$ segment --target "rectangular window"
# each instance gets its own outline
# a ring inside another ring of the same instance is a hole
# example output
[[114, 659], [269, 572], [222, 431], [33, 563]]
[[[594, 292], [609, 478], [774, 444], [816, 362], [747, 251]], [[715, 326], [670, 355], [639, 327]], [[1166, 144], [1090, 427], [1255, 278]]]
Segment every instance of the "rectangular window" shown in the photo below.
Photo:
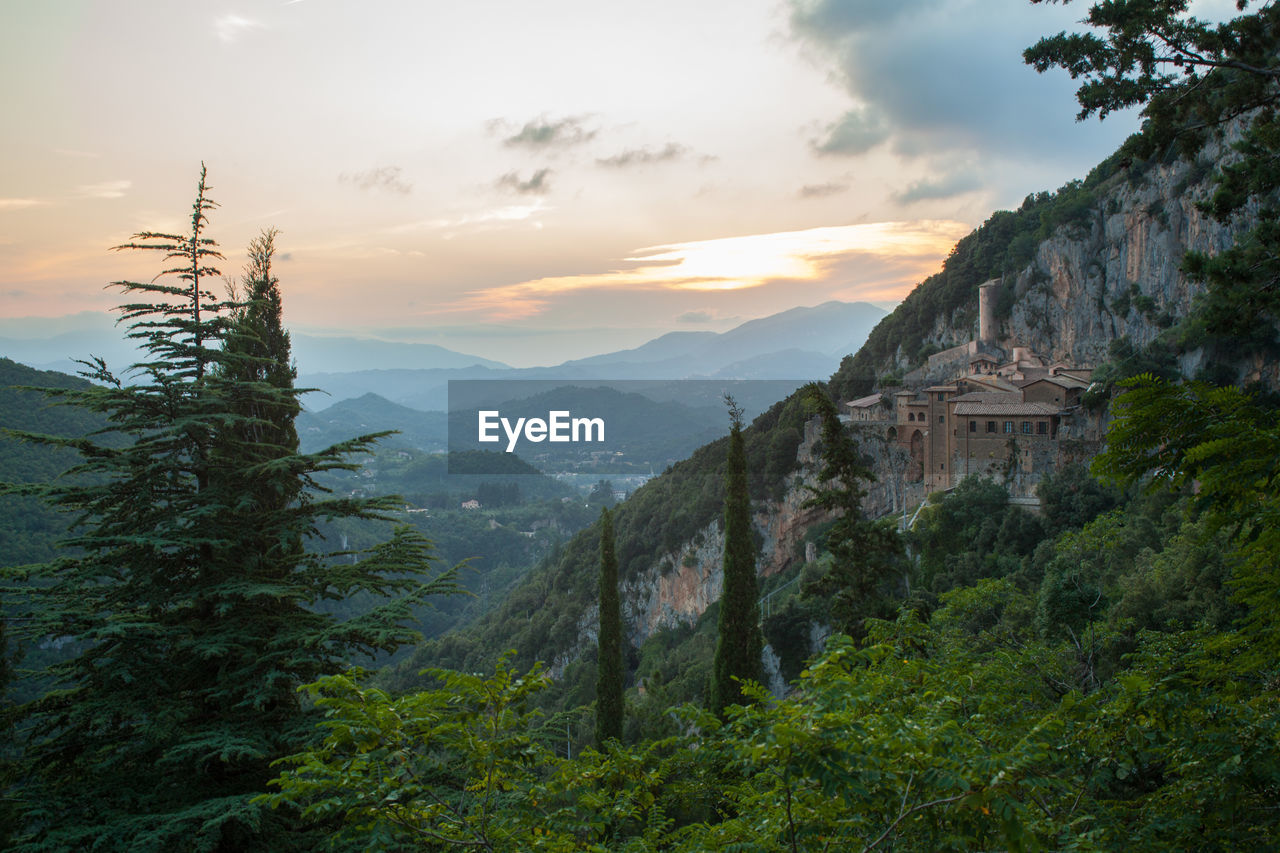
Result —
[[945, 416], [940, 414], [939, 416], [938, 414], [938, 423], [941, 423], [940, 424], [945, 422]]
[[1048, 426], [1047, 422], [1041, 421], [1037, 423], [1037, 434], [1042, 435], [1047, 435], [1048, 431]]
[[995, 421], [988, 421], [986, 424], [986, 433], [997, 433], [997, 425]]
[[969, 420], [969, 432], [974, 434], [977, 430], [977, 422], [973, 420]]
[[1022, 421], [1021, 424], [1021, 432], [1028, 435], [1032, 433], [1032, 425], [1030, 421]]
[[1012, 434], [1014, 431], [1014, 423], [1011, 421], [1005, 421], [1003, 424], [1003, 432], [1006, 434]]

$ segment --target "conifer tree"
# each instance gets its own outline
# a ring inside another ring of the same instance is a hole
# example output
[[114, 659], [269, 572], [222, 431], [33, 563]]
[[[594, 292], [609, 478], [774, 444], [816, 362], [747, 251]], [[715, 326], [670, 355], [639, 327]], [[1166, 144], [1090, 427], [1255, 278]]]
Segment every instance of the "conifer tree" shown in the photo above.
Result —
[[822, 464], [817, 476], [818, 485], [810, 488], [811, 495], [804, 504], [837, 515], [826, 536], [826, 546], [832, 557], [831, 570], [805, 587], [804, 597], [821, 599], [827, 606], [829, 615], [839, 630], [861, 639], [865, 619], [870, 616], [890, 616], [891, 607], [879, 592], [884, 583], [902, 563], [902, 545], [897, 533], [867, 519], [862, 506], [867, 484], [876, 479], [862, 460], [856, 444], [841, 422], [834, 403], [821, 386], [812, 382], [801, 391], [808, 406], [816, 411], [821, 418], [820, 449]]
[[618, 589], [618, 574], [612, 517], [608, 507], [601, 510], [599, 627], [598, 636], [598, 669], [596, 707], [596, 742], [602, 746], [609, 739], [622, 740], [624, 713], [624, 698], [621, 613]]
[[745, 446], [742, 430], [742, 412], [734, 400], [726, 395], [731, 427], [725, 482], [723, 589], [720, 601], [717, 644], [714, 652], [711, 706], [715, 713], [722, 715], [727, 706], [744, 702], [741, 687], [744, 681], [762, 682], [761, 656], [763, 649], [756, 572], [756, 548], [752, 532]]
[[[355, 560], [334, 558], [317, 539], [317, 522], [335, 518], [383, 519], [392, 502], [328, 497], [313, 487], [315, 473], [355, 467], [348, 456], [367, 449], [376, 436], [359, 437], [316, 454], [299, 454], [293, 421], [299, 407], [271, 264], [274, 233], [268, 232], [252, 246], [245, 301], [217, 300], [202, 284], [218, 276], [216, 243], [204, 234], [211, 202], [202, 169], [188, 234], [141, 233], [121, 248], [163, 252], [167, 266], [153, 282], [117, 282], [132, 299], [121, 311], [148, 355], [127, 385], [99, 360], [85, 363], [97, 386], [49, 393], [61, 400], [107, 416], [112, 433], [70, 440], [28, 435], [29, 440], [78, 449], [83, 460], [67, 477], [38, 490], [49, 502], [74, 514], [77, 528], [54, 562], [24, 568], [35, 589], [20, 617], [30, 640], [72, 642], [75, 653], [45, 673], [57, 687], [21, 710], [27, 744], [18, 798], [24, 813], [17, 849], [282, 850], [311, 846], [292, 831], [290, 814], [265, 810], [251, 799], [265, 791], [272, 761], [301, 748], [315, 736], [312, 715], [299, 704], [296, 687], [344, 667], [354, 654], [393, 649], [415, 636], [402, 625], [412, 606], [430, 593], [452, 589], [452, 572], [425, 583], [431, 544], [406, 530]], [[342, 622], [315, 610], [316, 602], [360, 593], [389, 599], [370, 613]]]

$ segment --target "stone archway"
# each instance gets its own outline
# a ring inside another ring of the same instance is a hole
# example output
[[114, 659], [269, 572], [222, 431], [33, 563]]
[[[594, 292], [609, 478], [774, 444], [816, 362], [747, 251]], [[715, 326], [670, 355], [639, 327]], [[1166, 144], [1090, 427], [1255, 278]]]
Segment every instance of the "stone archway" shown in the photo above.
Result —
[[923, 479], [924, 461], [924, 452], [922, 431], [917, 429], [912, 432], [909, 442], [909, 446], [911, 461], [908, 467], [907, 478], [908, 482], [918, 482]]

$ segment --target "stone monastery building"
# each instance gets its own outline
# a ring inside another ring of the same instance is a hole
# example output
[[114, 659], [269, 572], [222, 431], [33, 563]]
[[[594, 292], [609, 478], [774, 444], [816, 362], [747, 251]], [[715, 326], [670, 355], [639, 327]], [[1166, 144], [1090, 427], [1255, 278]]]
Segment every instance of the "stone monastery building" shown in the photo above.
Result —
[[1089, 384], [1090, 368], [1050, 362], [1025, 347], [1013, 346], [1008, 353], [995, 344], [994, 304], [999, 283], [992, 281], [979, 288], [979, 338], [931, 356], [927, 365], [905, 377], [902, 391], [889, 389], [845, 404], [850, 423], [874, 425], [885, 430], [884, 435], [910, 454], [904, 480], [922, 485], [925, 493], [950, 488], [972, 473], [1005, 482], [1013, 494], [1030, 494], [1044, 473], [1058, 469], [1064, 460], [1064, 439], [1084, 438], [1090, 420], [1080, 412], [1081, 396]]

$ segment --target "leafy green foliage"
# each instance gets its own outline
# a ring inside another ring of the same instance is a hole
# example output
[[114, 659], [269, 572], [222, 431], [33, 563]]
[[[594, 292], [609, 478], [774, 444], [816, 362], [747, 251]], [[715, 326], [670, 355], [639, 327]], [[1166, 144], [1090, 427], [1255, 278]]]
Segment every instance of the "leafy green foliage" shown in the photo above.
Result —
[[588, 750], [570, 759], [548, 749], [547, 728], [529, 706], [546, 681], [538, 669], [519, 677], [504, 659], [491, 677], [434, 671], [435, 686], [423, 693], [396, 699], [343, 676], [311, 686], [327, 711], [325, 745], [290, 758], [270, 801], [343, 826], [342, 839], [369, 850], [470, 843], [491, 849], [682, 850], [1062, 849], [1225, 849], [1258, 847], [1278, 829], [1269, 792], [1275, 791], [1278, 721], [1273, 689], [1263, 693], [1225, 672], [1220, 657], [1233, 649], [1231, 637], [1200, 628], [1180, 633], [1142, 632], [1127, 670], [1084, 691], [1068, 686], [1077, 675], [1071, 646], [1029, 638], [1024, 631], [1028, 597], [1007, 577], [949, 592], [927, 623], [908, 613], [891, 622], [872, 620], [865, 646], [838, 636], [799, 679], [795, 693], [777, 702], [752, 686], [753, 703], [732, 708], [727, 723], [694, 708], [675, 709], [679, 733], [629, 749]]
[[1102, 513], [1115, 508], [1121, 501], [1123, 497], [1119, 491], [1091, 477], [1086, 466], [1079, 464], [1073, 464], [1051, 473], [1042, 479], [1036, 490], [1042, 509], [1041, 517], [1049, 533], [1056, 534], [1064, 530], [1081, 528]]
[[917, 586], [936, 594], [958, 586], [969, 585], [984, 577], [997, 577], [1016, 571], [1044, 537], [1043, 523], [1022, 508], [1008, 504], [1008, 491], [993, 481], [967, 476], [949, 493], [939, 496], [922, 512], [909, 541], [919, 555]]
[[526, 785], [546, 752], [531, 737], [536, 713], [529, 710], [528, 695], [546, 685], [546, 676], [537, 669], [520, 677], [503, 661], [490, 679], [433, 669], [429, 674], [441, 681], [443, 689], [395, 698], [379, 690], [362, 688], [354, 675], [333, 675], [307, 687], [325, 714], [325, 740], [315, 751], [285, 760], [286, 770], [273, 781], [283, 790], [263, 799], [273, 807], [300, 807], [304, 818], [327, 821], [338, 817], [345, 833], [360, 838], [360, 846], [392, 849], [406, 842], [513, 849], [533, 844], [534, 822], [518, 819], [534, 807]]
[[281, 761], [286, 768], [274, 782], [281, 790], [262, 799], [275, 807], [299, 809], [305, 818], [341, 826], [334, 845], [346, 842], [359, 849], [382, 849], [471, 847], [495, 851], [620, 849], [612, 842], [624, 834], [639, 836], [631, 849], [650, 849], [643, 842], [660, 840], [669, 827], [655, 801], [654, 790], [669, 777], [650, 756], [630, 753], [612, 742], [604, 753], [589, 750], [570, 762], [548, 749], [548, 731], [530, 698], [549, 683], [539, 666], [522, 676], [511, 668], [505, 655], [490, 677], [434, 669], [426, 673], [438, 681], [435, 689], [397, 698], [379, 690], [363, 687], [353, 675], [331, 676], [307, 687], [325, 712], [325, 740], [319, 747]]
[[[486, 819], [494, 849], [670, 850], [1258, 849], [1280, 830], [1273, 799], [1280, 786], [1280, 704], [1273, 658], [1259, 656], [1258, 624], [1275, 624], [1271, 600], [1251, 601], [1236, 584], [1258, 541], [1251, 528], [1217, 524], [1214, 498], [1111, 490], [1075, 468], [1047, 482], [1044, 498], [1053, 539], [991, 483], [974, 479], [922, 513], [916, 530], [922, 561], [940, 566], [933, 607], [901, 610], [893, 620], [865, 619], [862, 641], [835, 636], [780, 701], [750, 686], [751, 703], [730, 708], [726, 721], [696, 708], [672, 708], [660, 667], [686, 668], [690, 648], [710, 652], [714, 616], [699, 627], [661, 632], [641, 651], [647, 698], [637, 704], [636, 730], [653, 733], [632, 747], [565, 755], [540, 717], [511, 715], [509, 731], [410, 743], [394, 733], [369, 738], [369, 750], [398, 745], [411, 763], [431, 758], [450, 768], [479, 768], [492, 750], [479, 736], [503, 743], [506, 757], [529, 749], [529, 763], [511, 762], [505, 796]], [[390, 808], [375, 786], [399, 772], [393, 760], [366, 771], [351, 755], [334, 755], [327, 766], [359, 774], [326, 815], [353, 827], [365, 808]], [[505, 660], [493, 678], [460, 682], [437, 672], [426, 699], [401, 698], [462, 716], [483, 682], [515, 683]], [[478, 823], [479, 770], [432, 776], [435, 800], [473, 808], [455, 827]], [[403, 826], [381, 837], [371, 825], [348, 836], [358, 846], [410, 844]], [[366, 696], [340, 713], [345, 723], [384, 701]], [[413, 717], [398, 705], [377, 719], [394, 730]], [[284, 802], [307, 808], [320, 799], [297, 799], [287, 779]], [[973, 565], [974, 575], [945, 573], [956, 559]]]
[[1091, 384], [1081, 399], [1085, 406], [1095, 410], [1104, 408], [1121, 382], [1143, 374], [1152, 374], [1171, 379], [1180, 375], [1174, 348], [1162, 335], [1140, 349], [1135, 348], [1127, 338], [1118, 338], [1111, 341], [1108, 350], [1109, 359], [1095, 368], [1091, 377]]
[[1275, 661], [1280, 641], [1273, 616], [1277, 602], [1280, 558], [1280, 413], [1254, 396], [1235, 387], [1222, 388], [1194, 382], [1175, 385], [1147, 375], [1131, 381], [1116, 405], [1117, 411], [1106, 450], [1094, 461], [1095, 470], [1123, 482], [1136, 482], [1150, 475], [1154, 484], [1174, 488], [1198, 486], [1195, 502], [1205, 513], [1212, 530], [1230, 530], [1241, 565], [1235, 583], [1241, 602], [1249, 607], [1250, 634], [1262, 659]]

